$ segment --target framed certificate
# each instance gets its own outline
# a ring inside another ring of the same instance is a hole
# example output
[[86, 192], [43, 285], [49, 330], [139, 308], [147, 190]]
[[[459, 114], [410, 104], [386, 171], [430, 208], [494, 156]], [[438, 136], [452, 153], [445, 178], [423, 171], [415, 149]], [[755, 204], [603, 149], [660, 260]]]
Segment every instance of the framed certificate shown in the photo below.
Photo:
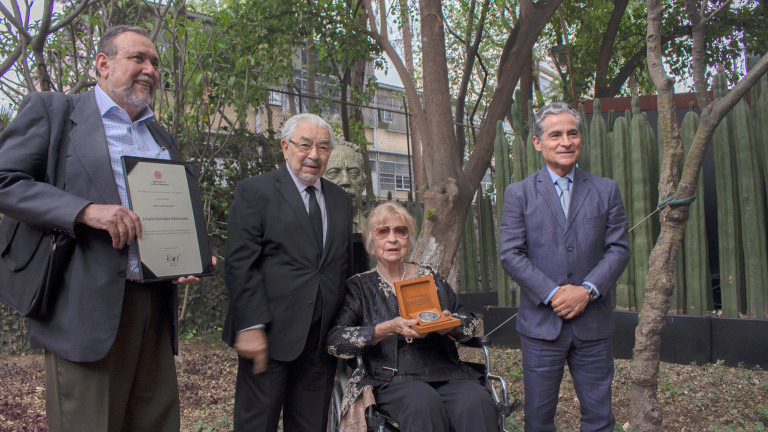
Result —
[[194, 164], [167, 160], [121, 156], [130, 209], [140, 216], [143, 234], [137, 243], [141, 282], [175, 279], [192, 275], [197, 277], [213, 275], [213, 267], [199, 188], [194, 174], [195, 170]]

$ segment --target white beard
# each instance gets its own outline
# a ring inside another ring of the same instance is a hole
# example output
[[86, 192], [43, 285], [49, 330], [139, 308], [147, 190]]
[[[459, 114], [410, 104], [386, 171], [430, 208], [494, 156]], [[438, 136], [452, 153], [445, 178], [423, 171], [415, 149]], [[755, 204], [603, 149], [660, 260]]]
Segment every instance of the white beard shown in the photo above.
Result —
[[118, 88], [113, 87], [112, 83], [108, 81], [107, 84], [110, 93], [122, 100], [115, 101], [118, 105], [130, 107], [136, 110], [140, 110], [148, 106], [152, 103], [154, 96], [154, 92], [150, 91], [148, 93], [138, 92], [134, 89], [133, 84], [138, 81], [143, 81], [137, 77], [132, 80], [128, 85]]

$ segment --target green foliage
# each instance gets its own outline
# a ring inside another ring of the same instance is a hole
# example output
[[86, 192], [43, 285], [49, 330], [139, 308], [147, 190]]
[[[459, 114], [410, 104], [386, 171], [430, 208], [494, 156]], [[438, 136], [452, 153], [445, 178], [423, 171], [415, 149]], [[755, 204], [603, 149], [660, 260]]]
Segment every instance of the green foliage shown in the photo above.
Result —
[[[755, 0], [733, 3], [710, 21], [706, 30], [705, 64], [719, 65], [724, 69], [730, 82], [734, 83], [746, 74], [741, 62], [735, 60], [743, 57], [744, 52], [764, 52], [764, 48], [768, 43], [768, 29], [763, 24], [768, 16], [765, 4]], [[567, 78], [566, 87], [570, 89], [571, 79], [577, 95], [581, 98], [592, 98], [595, 84], [595, 69], [608, 22], [613, 10], [613, 0], [578, 0], [571, 2], [564, 2], [561, 6], [570, 36], [569, 40], [574, 60], [573, 76]], [[647, 12], [645, 2], [634, 2], [630, 1], [622, 18], [609, 63], [607, 74], [607, 83], [618, 76], [623, 68], [632, 69], [619, 92], [621, 96], [655, 93], [655, 89], [648, 74], [644, 52], [647, 27]], [[692, 55], [691, 27], [685, 9], [684, 0], [663, 0], [664, 12], [662, 28], [664, 59], [674, 77], [691, 77]], [[547, 49], [551, 46], [564, 43], [559, 15], [555, 14], [539, 40], [537, 50], [539, 57], [545, 57]], [[711, 13], [723, 4], [723, 0], [710, 2], [707, 12]], [[635, 69], [630, 66], [637, 57], [641, 58]], [[552, 89], [563, 89], [553, 81]]]

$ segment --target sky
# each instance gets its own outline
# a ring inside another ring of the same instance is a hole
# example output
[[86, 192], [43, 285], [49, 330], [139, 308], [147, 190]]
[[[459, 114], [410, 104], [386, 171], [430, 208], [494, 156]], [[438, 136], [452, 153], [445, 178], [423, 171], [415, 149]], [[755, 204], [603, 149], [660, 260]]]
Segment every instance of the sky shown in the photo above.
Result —
[[404, 87], [392, 63], [387, 55], [383, 54], [382, 60], [386, 63], [386, 67], [387, 71], [381, 70], [375, 70], [375, 74], [378, 82], [389, 85], [402, 88]]

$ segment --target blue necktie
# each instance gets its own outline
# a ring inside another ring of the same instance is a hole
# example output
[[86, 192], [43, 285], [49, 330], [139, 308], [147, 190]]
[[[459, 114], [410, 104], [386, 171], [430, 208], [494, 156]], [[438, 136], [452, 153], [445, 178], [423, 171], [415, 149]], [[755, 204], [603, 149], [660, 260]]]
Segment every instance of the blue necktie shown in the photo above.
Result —
[[557, 179], [556, 184], [561, 188], [560, 201], [561, 205], [563, 209], [566, 219], [568, 214], [568, 208], [570, 203], [570, 199], [569, 184], [570, 180], [566, 177]]

